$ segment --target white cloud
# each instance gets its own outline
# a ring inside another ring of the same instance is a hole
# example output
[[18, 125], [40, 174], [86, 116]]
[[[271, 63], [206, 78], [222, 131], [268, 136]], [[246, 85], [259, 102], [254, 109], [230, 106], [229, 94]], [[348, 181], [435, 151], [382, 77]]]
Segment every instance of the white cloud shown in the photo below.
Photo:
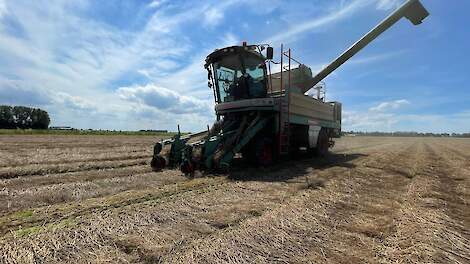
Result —
[[123, 72], [134, 63], [132, 52], [126, 48], [125, 35], [92, 20], [84, 20], [70, 12], [69, 7], [56, 4], [47, 5], [47, 8], [56, 9], [47, 15], [41, 15], [45, 11], [42, 6], [33, 6], [26, 8], [20, 5], [12, 11], [16, 17], [23, 17], [19, 25], [24, 32], [25, 38], [20, 38], [10, 34], [2, 34], [0, 41], [0, 51], [8, 52], [5, 57], [11, 61], [13, 65], [5, 65], [5, 67], [14, 67], [14, 71], [23, 77], [34, 82], [40, 87], [46, 82], [49, 89], [57, 89], [65, 92], [80, 82], [82, 89], [91, 90], [95, 92], [97, 87], [101, 87], [106, 81], [114, 78]]
[[73, 96], [69, 94], [61, 92], [60, 92], [52, 99], [56, 102], [60, 104], [64, 107], [69, 109], [84, 110], [88, 111], [97, 109], [97, 104], [92, 101], [83, 98], [79, 96]]
[[438, 133], [451, 132], [462, 133], [470, 131], [470, 110], [463, 110], [458, 112], [447, 114], [439, 114], [441, 113], [430, 114], [422, 113], [423, 111], [418, 109], [418, 113], [413, 113], [403, 111], [405, 106], [410, 105], [409, 101], [405, 99], [383, 102], [375, 106], [363, 111], [357, 110], [353, 111], [343, 110], [342, 125], [344, 131], [354, 130], [355, 131], [378, 131], [389, 132], [402, 131], [433, 132]]
[[197, 131], [204, 130], [206, 126], [212, 124], [215, 118], [213, 105], [211, 101], [201, 100], [191, 96], [181, 94], [173, 90], [157, 86], [153, 84], [149, 84], [142, 86], [121, 87], [116, 93], [123, 99], [123, 103], [130, 106], [130, 109], [125, 112], [131, 119], [128, 125], [140, 129], [157, 128], [164, 129], [175, 130], [178, 123], [183, 131]]
[[167, 2], [164, 0], [155, 0], [153, 1], [146, 6], [149, 8], [155, 8], [160, 7], [163, 3]]
[[[181, 69], [156, 78], [151, 78], [152, 82], [159, 86], [166, 87], [174, 87], [175, 90], [182, 93], [186, 93], [194, 95], [194, 93], [203, 93], [212, 96], [212, 94], [207, 86], [207, 72], [204, 68], [205, 59], [208, 54], [215, 50], [213, 49], [228, 46], [235, 45], [240, 42], [236, 36], [228, 32], [209, 47], [199, 51], [193, 56], [187, 59], [186, 65]], [[150, 76], [157, 76], [160, 72], [156, 72], [149, 68]]]
[[401, 121], [402, 115], [394, 113], [395, 111], [411, 103], [405, 99], [401, 99], [392, 101], [382, 102], [375, 106], [369, 108], [369, 110], [361, 112], [355, 111], [343, 111], [343, 120], [344, 130], [352, 129], [356, 130], [373, 131], [392, 131], [397, 124]]
[[204, 23], [206, 26], [213, 27], [217, 25], [221, 22], [224, 17], [224, 13], [220, 10], [216, 8], [211, 8], [205, 12], [204, 15]]
[[48, 104], [51, 100], [50, 95], [42, 91], [33, 89], [28, 87], [27, 83], [23, 82], [23, 81], [4, 79], [0, 77], [0, 104], [4, 104], [34, 106]]
[[343, 111], [342, 124], [343, 127], [342, 130], [346, 130], [373, 131], [389, 131], [393, 125], [399, 123], [395, 115], [390, 113], [375, 112], [371, 112]]
[[352, 64], [366, 64], [380, 61], [395, 57], [402, 55], [408, 51], [405, 50], [400, 50], [398, 51], [394, 51], [386, 53], [383, 53], [364, 57], [355, 58], [348, 61], [347, 64], [351, 65]]
[[449, 114], [417, 114], [401, 113], [403, 114], [365, 111], [366, 112], [352, 111], [343, 111], [343, 131], [348, 131], [352, 130], [357, 131], [380, 131], [385, 132], [408, 131], [423, 132], [446, 133], [444, 132], [467, 133], [470, 131], [470, 110]]
[[120, 87], [117, 92], [121, 98], [133, 102], [160, 110], [175, 114], [190, 114], [213, 115], [211, 104], [211, 102], [200, 100], [190, 96], [180, 94], [176, 91], [150, 84], [144, 86]]
[[4, 0], [0, 0], [0, 20], [5, 13], [6, 15], [7, 10], [6, 1]]
[[387, 10], [394, 9], [398, 7], [399, 7], [402, 2], [401, 0], [378, 0], [377, 5], [377, 9], [382, 10]]
[[328, 25], [330, 25], [352, 14], [369, 3], [369, 1], [361, 0], [354, 0], [352, 1], [348, 1], [348, 4], [337, 9], [324, 16], [316, 17], [315, 18], [302, 23], [294, 23], [288, 30], [284, 30], [277, 34], [262, 42], [265, 43], [272, 43], [276, 45], [279, 43], [289, 43], [293, 42], [302, 34], [309, 31]]
[[398, 100], [386, 102], [383, 102], [379, 104], [376, 106], [369, 108], [369, 111], [378, 112], [383, 112], [392, 110], [396, 110], [410, 104], [411, 103], [407, 100], [405, 99], [402, 99]]

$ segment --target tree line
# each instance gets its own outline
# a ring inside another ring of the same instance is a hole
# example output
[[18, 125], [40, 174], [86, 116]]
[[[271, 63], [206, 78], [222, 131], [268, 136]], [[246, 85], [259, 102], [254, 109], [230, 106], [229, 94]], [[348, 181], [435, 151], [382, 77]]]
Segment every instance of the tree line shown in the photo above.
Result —
[[45, 111], [41, 109], [22, 106], [14, 106], [0, 105], [0, 128], [5, 129], [14, 129], [18, 128], [23, 129], [47, 129], [50, 123], [49, 114]]

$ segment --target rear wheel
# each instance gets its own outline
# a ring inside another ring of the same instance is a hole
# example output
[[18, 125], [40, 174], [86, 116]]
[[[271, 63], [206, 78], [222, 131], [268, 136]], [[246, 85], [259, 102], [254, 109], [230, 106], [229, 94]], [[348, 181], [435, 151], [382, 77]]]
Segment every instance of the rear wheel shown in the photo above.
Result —
[[270, 166], [273, 162], [273, 148], [270, 140], [266, 138], [258, 138], [253, 141], [250, 145], [245, 148], [242, 152], [243, 157], [246, 162], [252, 166]]
[[326, 129], [322, 128], [319, 133], [317, 141], [317, 145], [315, 149], [315, 154], [319, 156], [324, 156], [328, 154], [329, 144], [329, 137]]

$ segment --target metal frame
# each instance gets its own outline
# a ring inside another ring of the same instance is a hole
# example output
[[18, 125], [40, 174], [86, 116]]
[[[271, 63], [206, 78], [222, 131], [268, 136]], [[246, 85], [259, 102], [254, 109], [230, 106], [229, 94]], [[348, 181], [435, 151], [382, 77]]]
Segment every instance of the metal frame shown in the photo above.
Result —
[[[272, 92], [272, 83], [271, 62], [275, 64], [280, 64], [280, 87], [279, 92], [280, 96], [279, 105], [278, 132], [279, 130], [278, 141], [279, 153], [283, 153], [282, 148], [283, 140], [289, 141], [290, 128], [288, 126], [286, 132], [284, 128], [282, 122], [290, 124], [290, 104], [291, 98], [290, 94], [291, 84], [291, 80], [292, 60], [300, 65], [302, 63], [292, 57], [292, 52], [290, 48], [284, 51], [284, 44], [281, 44], [281, 49], [280, 62], [268, 61], [269, 86], [268, 90]], [[287, 87], [284, 87], [284, 75], [287, 71]], [[288, 108], [284, 111], [282, 106], [284, 102]], [[287, 59], [287, 65], [284, 65], [284, 59]], [[283, 139], [284, 136], [288, 137]]]

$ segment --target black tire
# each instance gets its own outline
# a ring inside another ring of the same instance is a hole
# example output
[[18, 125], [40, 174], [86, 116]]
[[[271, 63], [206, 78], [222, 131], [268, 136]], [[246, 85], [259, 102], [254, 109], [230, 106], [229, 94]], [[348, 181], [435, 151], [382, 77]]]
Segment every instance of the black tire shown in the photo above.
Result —
[[273, 147], [270, 140], [265, 138], [257, 138], [252, 141], [242, 152], [243, 158], [245, 162], [251, 166], [268, 166], [272, 165], [273, 161], [275, 158], [273, 154]]
[[163, 157], [159, 156], [153, 156], [153, 157], [150, 164], [154, 172], [155, 171], [160, 171], [165, 168], [166, 164], [166, 160]]
[[256, 147], [256, 160], [257, 166], [268, 166], [272, 165], [273, 161], [273, 153], [271, 141], [267, 139], [262, 139], [257, 142]]
[[329, 150], [329, 137], [326, 129], [322, 128], [319, 133], [319, 135], [317, 141], [317, 145], [315, 149], [314, 150], [316, 155], [322, 157], [327, 155]]

